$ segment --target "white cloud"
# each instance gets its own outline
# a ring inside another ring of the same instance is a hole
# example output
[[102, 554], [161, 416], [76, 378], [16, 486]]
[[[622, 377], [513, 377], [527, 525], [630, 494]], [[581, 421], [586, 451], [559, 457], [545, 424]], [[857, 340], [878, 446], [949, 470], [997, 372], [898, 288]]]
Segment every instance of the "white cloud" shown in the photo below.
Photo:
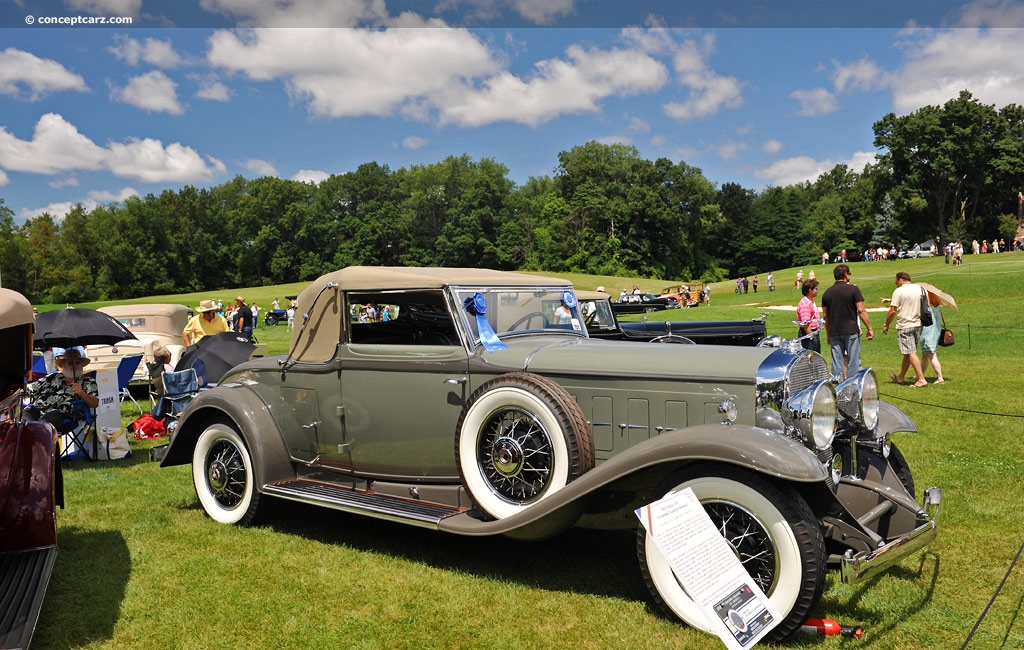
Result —
[[205, 160], [194, 149], [173, 142], [165, 147], [160, 141], [151, 138], [139, 139], [132, 138], [126, 144], [112, 143], [108, 146], [107, 166], [111, 172], [120, 177], [134, 179], [144, 182], [191, 182], [197, 180], [209, 180], [226, 172], [226, 166], [219, 160], [208, 155]]
[[574, 0], [514, 0], [513, 5], [516, 11], [524, 18], [532, 23], [539, 25], [547, 25], [562, 17], [571, 13], [574, 7]]
[[429, 140], [421, 137], [413, 136], [408, 136], [402, 140], [401, 147], [407, 149], [414, 150], [419, 149], [429, 144]]
[[718, 113], [723, 108], [737, 108], [743, 105], [742, 84], [734, 77], [720, 75], [709, 68], [705, 61], [714, 50], [714, 35], [707, 34], [700, 40], [687, 40], [672, 45], [673, 52], [673, 65], [679, 82], [689, 90], [689, 97], [684, 101], [663, 104], [663, 111], [668, 116], [682, 121], [704, 117]]
[[242, 166], [249, 171], [253, 172], [258, 176], [277, 176], [277, 171], [272, 163], [258, 159], [250, 159], [242, 162]]
[[326, 172], [318, 170], [309, 170], [303, 169], [296, 173], [292, 178], [292, 180], [318, 185], [322, 182], [330, 178], [330, 174]]
[[650, 132], [651, 128], [649, 123], [645, 120], [639, 117], [633, 116], [626, 116], [627, 122], [627, 129], [632, 132], [637, 133], [645, 133]]
[[60, 189], [64, 187], [70, 187], [78, 186], [79, 182], [77, 178], [73, 176], [69, 176], [69, 177], [58, 179], [48, 182], [49, 186], [55, 189]]
[[284, 29], [219, 32], [210, 37], [209, 63], [258, 81], [282, 79], [291, 97], [306, 104], [311, 114], [328, 117], [400, 114], [425, 121], [434, 115], [438, 123], [477, 126], [505, 120], [536, 126], [560, 115], [596, 111], [602, 99], [656, 90], [664, 84], [668, 74], [661, 63], [642, 53], [622, 49], [602, 50], [570, 46], [564, 58], [538, 61], [530, 78], [520, 78], [503, 69], [499, 57], [467, 30], [430, 28], [389, 30], [323, 29], [288, 30]]
[[893, 84], [893, 104], [898, 112], [908, 113], [927, 105], [941, 105], [957, 96], [961, 90], [968, 89], [978, 101], [1000, 107], [1013, 103], [1022, 103], [1020, 90], [1024, 83], [1024, 32], [1019, 29], [980, 29], [963, 28], [937, 32], [923, 30], [907, 32], [908, 40], [903, 44], [907, 52], [906, 62], [895, 74]]
[[179, 182], [184, 183], [209, 181], [224, 174], [226, 169], [222, 162], [208, 155], [205, 159], [192, 148], [176, 143], [165, 146], [158, 140], [130, 138], [126, 143], [111, 143], [106, 147], [98, 146], [60, 115], [51, 113], [41, 117], [37, 123], [31, 140], [21, 140], [0, 126], [0, 169], [50, 175], [76, 171], [108, 170], [118, 176], [146, 182]]
[[346, 117], [364, 115], [390, 115], [404, 107], [431, 100], [440, 101], [449, 89], [471, 78], [497, 71], [498, 67], [487, 47], [467, 31], [451, 29], [404, 29], [381, 31], [346, 29], [257, 29], [240, 32], [217, 32], [211, 37], [208, 58], [211, 64], [233, 72], [240, 72], [257, 81], [283, 80], [290, 97], [306, 104], [310, 114], [328, 117]]
[[161, 71], [151, 71], [151, 72], [131, 78], [125, 87], [112, 87], [111, 92], [112, 99], [125, 103], [150, 112], [164, 112], [176, 115], [184, 114], [184, 109], [177, 97], [177, 84]]
[[845, 164], [853, 171], [858, 173], [862, 172], [866, 164], [872, 163], [876, 160], [874, 152], [855, 152], [848, 160], [842, 161], [827, 160], [819, 161], [807, 156], [802, 156], [784, 159], [772, 163], [769, 167], [755, 172], [754, 176], [776, 186], [785, 186], [815, 181], [820, 175], [832, 169], [838, 164]]
[[423, 20], [411, 14], [404, 14], [398, 17], [391, 17], [385, 6], [384, 0], [347, 0], [340, 2], [333, 0], [275, 0], [268, 2], [254, 2], [250, 0], [200, 0], [200, 5], [204, 10], [233, 16], [240, 24], [255, 27], [307, 27], [311, 25], [330, 25], [336, 27], [376, 26], [423, 25]]
[[747, 143], [735, 141], [728, 141], [715, 146], [715, 153], [720, 159], [729, 161], [738, 159], [741, 153], [745, 151], [748, 147]]
[[8, 48], [0, 53], [0, 94], [17, 97], [22, 94], [23, 89], [27, 89], [29, 100], [35, 101], [50, 93], [68, 90], [87, 91], [88, 87], [81, 76], [69, 71], [62, 65], [50, 59], [42, 59], [30, 53], [12, 48]]
[[0, 188], [9, 184], [9, 176], [0, 168]]
[[790, 96], [798, 101], [799, 105], [798, 114], [802, 116], [815, 117], [825, 115], [833, 112], [838, 109], [838, 102], [834, 94], [828, 90], [823, 88], [816, 88], [814, 89], [793, 91]]
[[871, 91], [880, 90], [890, 87], [894, 81], [891, 74], [879, 66], [873, 61], [865, 57], [860, 60], [848, 64], [834, 63], [834, 70], [831, 76], [836, 93], [846, 93], [854, 91]]
[[601, 100], [614, 96], [620, 97], [655, 91], [667, 82], [667, 70], [660, 62], [641, 52], [619, 49], [606, 50], [588, 49], [578, 45], [568, 47], [565, 59], [546, 59], [535, 64], [535, 75], [525, 80], [505, 71], [488, 79], [478, 89], [465, 86], [453, 90], [439, 108], [441, 124], [453, 123], [463, 126], [479, 126], [498, 121], [510, 121], [536, 126], [562, 115], [598, 111]]
[[66, 5], [72, 9], [98, 16], [126, 16], [139, 17], [142, 0], [65, 0]]
[[225, 102], [229, 100], [232, 94], [231, 90], [223, 83], [217, 79], [215, 75], [190, 75], [190, 79], [194, 80], [199, 85], [199, 89], [195, 92], [196, 97], [202, 99]]
[[160, 40], [152, 38], [147, 38], [143, 41], [128, 37], [122, 34], [114, 35], [115, 44], [106, 48], [117, 58], [133, 66], [137, 66], [141, 61], [157, 67], [170, 68], [180, 65], [182, 60], [173, 47], [170, 40]]
[[22, 209], [18, 211], [19, 218], [23, 220], [36, 218], [47, 212], [60, 222], [76, 205], [81, 205], [87, 213], [102, 204], [119, 203], [132, 196], [140, 196], [134, 188], [127, 187], [115, 193], [95, 190], [88, 192], [85, 198], [79, 201], [59, 202], [51, 203], [44, 207], [33, 209]]
[[103, 168], [107, 152], [81, 133], [60, 115], [50, 113], [43, 116], [37, 121], [31, 141], [20, 140], [0, 126], [0, 168], [8, 170], [51, 175], [74, 170], [97, 170]]
[[773, 154], [779, 152], [783, 148], [783, 144], [779, 141], [775, 139], [771, 139], [764, 142], [761, 147], [761, 150], [766, 153]]

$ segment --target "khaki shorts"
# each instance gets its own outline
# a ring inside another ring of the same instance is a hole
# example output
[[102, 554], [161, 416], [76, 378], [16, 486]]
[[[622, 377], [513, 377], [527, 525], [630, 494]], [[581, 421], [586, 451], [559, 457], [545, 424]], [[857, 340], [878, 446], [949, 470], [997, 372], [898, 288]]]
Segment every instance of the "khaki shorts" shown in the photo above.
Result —
[[923, 329], [919, 326], [903, 329], [897, 331], [897, 337], [899, 349], [901, 354], [909, 354], [916, 353], [922, 330]]

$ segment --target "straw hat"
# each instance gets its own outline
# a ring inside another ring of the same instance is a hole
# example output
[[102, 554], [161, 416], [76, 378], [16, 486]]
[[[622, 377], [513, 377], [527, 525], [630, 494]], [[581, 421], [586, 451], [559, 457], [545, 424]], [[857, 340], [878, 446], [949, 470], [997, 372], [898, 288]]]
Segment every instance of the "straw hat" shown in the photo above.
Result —
[[202, 300], [199, 305], [197, 309], [198, 312], [203, 313], [218, 310], [213, 300]]

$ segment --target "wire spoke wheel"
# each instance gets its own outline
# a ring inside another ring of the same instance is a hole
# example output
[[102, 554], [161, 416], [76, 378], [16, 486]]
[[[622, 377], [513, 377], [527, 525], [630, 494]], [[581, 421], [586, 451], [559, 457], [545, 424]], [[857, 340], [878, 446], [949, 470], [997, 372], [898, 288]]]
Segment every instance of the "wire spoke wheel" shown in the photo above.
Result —
[[464, 485], [479, 508], [494, 518], [508, 517], [553, 494], [594, 466], [594, 445], [586, 418], [572, 396], [551, 380], [530, 373], [516, 372], [502, 375], [480, 386], [469, 399], [457, 425], [455, 453]]
[[538, 419], [532, 414], [517, 408], [500, 410], [490, 418], [481, 432], [478, 453], [481, 460], [480, 467], [492, 490], [500, 496], [511, 501], [528, 502], [541, 494], [550, 482], [553, 468], [553, 451], [551, 438]]
[[222, 421], [214, 421], [201, 433], [194, 448], [192, 465], [193, 481], [199, 501], [209, 516], [220, 523], [247, 525], [254, 521], [260, 510], [260, 492], [255, 489], [252, 458], [249, 449], [236, 429], [229, 423]]

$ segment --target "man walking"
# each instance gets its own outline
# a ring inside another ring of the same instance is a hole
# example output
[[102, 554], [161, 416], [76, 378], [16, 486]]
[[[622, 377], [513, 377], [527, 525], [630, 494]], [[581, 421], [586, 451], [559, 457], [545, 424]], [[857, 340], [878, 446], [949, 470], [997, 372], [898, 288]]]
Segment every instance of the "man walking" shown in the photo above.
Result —
[[922, 329], [922, 324], [920, 318], [921, 288], [913, 284], [910, 275], [904, 271], [896, 274], [897, 287], [891, 298], [891, 304], [882, 333], [887, 334], [891, 321], [896, 318], [899, 349], [903, 356], [900, 374], [892, 373], [889, 377], [896, 383], [903, 384], [908, 369], [912, 367], [916, 374], [916, 380], [912, 387], [922, 387], [927, 385], [917, 352], [917, 348]]
[[861, 368], [860, 341], [860, 329], [857, 322], [858, 318], [864, 323], [868, 340], [873, 340], [873, 331], [868, 313], [864, 305], [864, 298], [858, 287], [849, 282], [851, 275], [848, 265], [839, 264], [833, 269], [835, 284], [825, 291], [821, 301], [825, 326], [832, 357], [832, 376], [840, 380], [856, 374]]

